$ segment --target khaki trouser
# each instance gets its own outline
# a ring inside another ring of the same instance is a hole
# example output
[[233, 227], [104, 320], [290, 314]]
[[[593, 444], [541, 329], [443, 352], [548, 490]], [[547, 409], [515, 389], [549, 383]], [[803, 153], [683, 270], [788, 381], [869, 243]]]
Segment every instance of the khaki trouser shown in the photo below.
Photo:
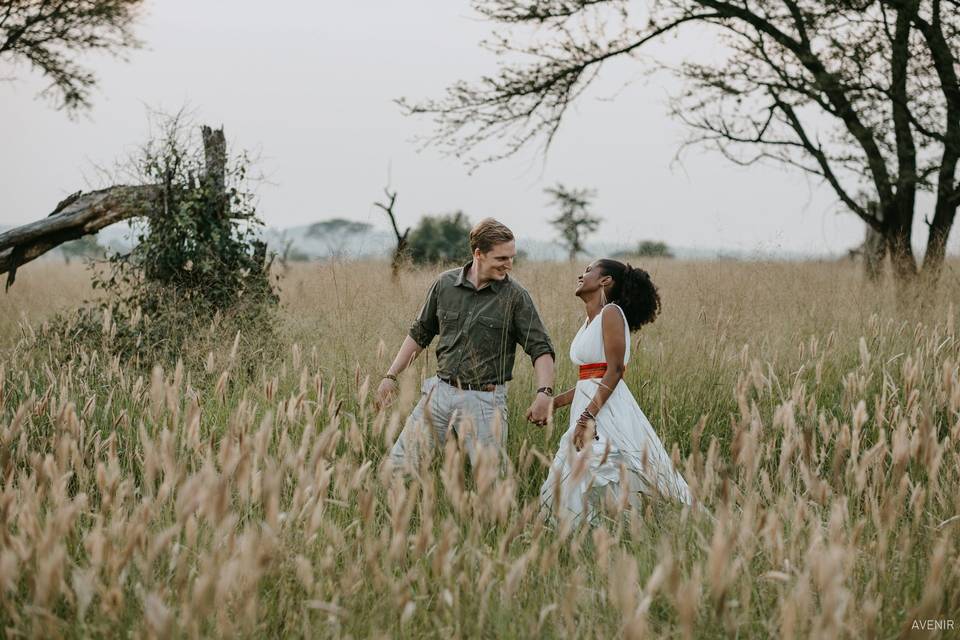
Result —
[[420, 400], [410, 415], [391, 451], [391, 459], [396, 467], [418, 466], [422, 455], [444, 445], [448, 432], [452, 430], [460, 445], [467, 451], [472, 464], [476, 465], [479, 448], [493, 447], [501, 457], [504, 453], [507, 436], [507, 384], [497, 385], [493, 391], [478, 391], [462, 390], [433, 377], [424, 381]]

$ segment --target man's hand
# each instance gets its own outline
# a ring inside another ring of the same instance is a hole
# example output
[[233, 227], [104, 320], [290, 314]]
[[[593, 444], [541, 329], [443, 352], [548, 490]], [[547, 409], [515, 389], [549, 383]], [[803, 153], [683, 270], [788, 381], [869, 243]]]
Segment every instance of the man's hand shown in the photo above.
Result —
[[410, 364], [422, 350], [412, 337], [407, 335], [392, 363], [380, 382], [374, 398], [374, 405], [377, 410], [381, 410], [391, 403], [396, 394], [398, 385], [397, 378]]
[[552, 406], [552, 398], [543, 393], [538, 393], [526, 413], [526, 419], [530, 422], [541, 426], [546, 425], [550, 415]]
[[383, 378], [380, 383], [376, 392], [374, 403], [376, 409], [381, 410], [390, 404], [396, 394], [397, 386], [397, 382], [390, 378]]

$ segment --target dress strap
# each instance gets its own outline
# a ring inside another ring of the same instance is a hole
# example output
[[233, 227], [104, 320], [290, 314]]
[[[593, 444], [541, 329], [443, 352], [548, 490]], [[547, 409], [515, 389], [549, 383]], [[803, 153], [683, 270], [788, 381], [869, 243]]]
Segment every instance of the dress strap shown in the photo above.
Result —
[[604, 308], [611, 306], [615, 307], [620, 313], [623, 318], [626, 323], [627, 321], [626, 316], [624, 311], [623, 310], [618, 304], [614, 302], [610, 302], [605, 305]]

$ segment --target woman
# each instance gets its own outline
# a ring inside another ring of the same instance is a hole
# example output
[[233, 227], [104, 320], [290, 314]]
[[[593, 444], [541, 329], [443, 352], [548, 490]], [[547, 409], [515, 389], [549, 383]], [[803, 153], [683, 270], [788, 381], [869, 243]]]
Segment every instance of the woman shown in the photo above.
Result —
[[630, 332], [654, 320], [660, 309], [659, 295], [647, 272], [615, 260], [601, 259], [590, 264], [579, 278], [575, 294], [585, 303], [587, 318], [571, 343], [570, 358], [579, 368], [579, 380], [576, 387], [554, 398], [554, 409], [571, 404], [570, 426], [562, 437], [547, 479], [541, 489], [541, 504], [556, 518], [578, 521], [585, 516], [591, 521], [598, 515], [605, 494], [625, 505], [639, 503], [639, 494], [667, 496], [689, 505], [692, 498], [686, 482], [673, 465], [669, 455], [622, 378], [630, 356]]

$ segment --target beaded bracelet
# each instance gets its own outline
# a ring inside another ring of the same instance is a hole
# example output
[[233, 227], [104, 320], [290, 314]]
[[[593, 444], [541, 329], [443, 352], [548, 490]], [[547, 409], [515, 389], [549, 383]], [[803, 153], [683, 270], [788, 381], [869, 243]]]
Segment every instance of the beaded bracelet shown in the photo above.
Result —
[[[585, 416], [596, 423], [596, 416], [589, 411], [588, 409], [584, 409], [581, 415], [581, 420]], [[599, 435], [595, 428], [594, 431], [594, 440], [599, 440]]]

